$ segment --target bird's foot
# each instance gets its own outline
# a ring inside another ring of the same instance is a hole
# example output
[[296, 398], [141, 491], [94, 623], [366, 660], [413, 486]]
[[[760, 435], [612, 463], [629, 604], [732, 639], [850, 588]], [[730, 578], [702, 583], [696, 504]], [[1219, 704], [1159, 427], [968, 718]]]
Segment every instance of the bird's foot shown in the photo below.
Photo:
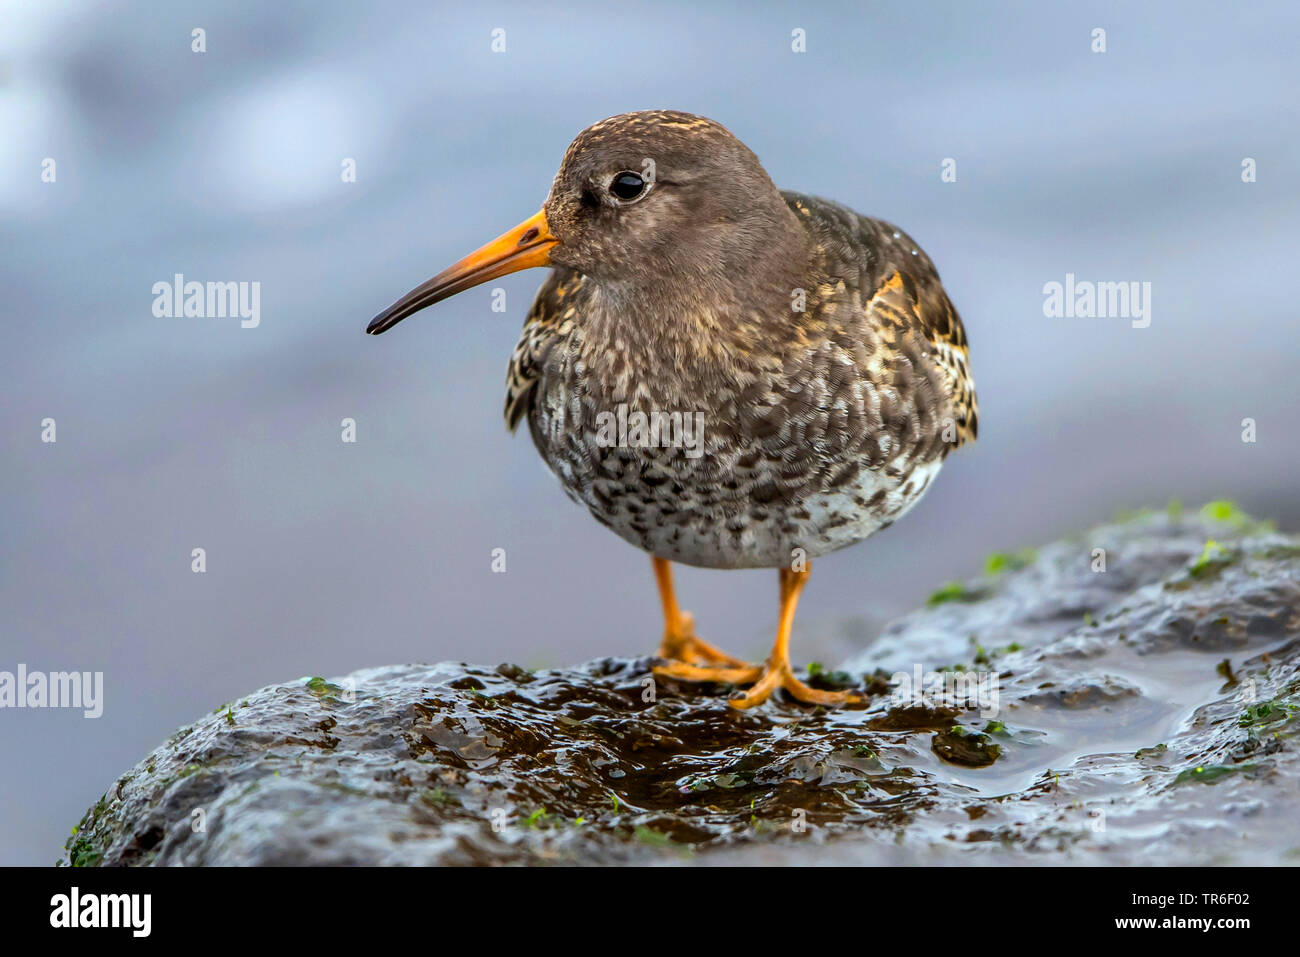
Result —
[[763, 665], [752, 665], [725, 653], [694, 635], [692, 616], [679, 610], [673, 593], [670, 562], [654, 556], [653, 561], [667, 624], [659, 655], [665, 662], [651, 669], [658, 676], [691, 682], [709, 682], [751, 687], [745, 692], [732, 696], [729, 703], [738, 709], [748, 709], [764, 702], [780, 687], [796, 700], [815, 705], [836, 706], [867, 703], [863, 696], [846, 691], [826, 691], [809, 686], [795, 677], [789, 658], [789, 639], [798, 597], [809, 576], [809, 567], [779, 569], [781, 619], [772, 653]]
[[788, 658], [773, 663], [770, 659], [760, 668], [753, 669], [759, 672], [757, 679], [749, 690], [730, 699], [728, 704], [740, 710], [752, 708], [764, 702], [778, 689], [783, 689], [794, 698], [803, 703], [835, 707], [853, 704], [865, 704], [867, 699], [850, 691], [828, 691], [814, 688], [796, 678]]
[[[666, 659], [673, 663], [689, 666], [698, 665], [716, 665], [734, 668], [747, 667], [747, 663], [724, 652], [694, 634], [693, 619], [689, 613], [681, 613], [675, 628], [666, 630], [658, 652], [658, 657]], [[690, 680], [711, 680], [709, 679], [686, 679]]]
[[783, 660], [774, 665], [769, 661], [761, 665], [721, 666], [696, 665], [676, 662], [655, 666], [652, 670], [657, 675], [684, 681], [720, 683], [751, 686], [747, 692], [729, 698], [729, 704], [740, 710], [752, 708], [767, 700], [777, 689], [782, 688], [798, 701], [814, 705], [837, 706], [867, 703], [863, 696], [847, 691], [827, 691], [814, 688], [796, 678], [788, 660]]

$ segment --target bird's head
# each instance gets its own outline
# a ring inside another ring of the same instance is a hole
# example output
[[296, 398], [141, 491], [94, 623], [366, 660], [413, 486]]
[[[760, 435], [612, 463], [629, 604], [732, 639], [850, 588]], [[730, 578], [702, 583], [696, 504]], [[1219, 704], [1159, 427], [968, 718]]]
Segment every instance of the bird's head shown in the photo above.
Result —
[[615, 294], [654, 293], [658, 289], [693, 287], [697, 293], [734, 283], [738, 278], [762, 273], [768, 261], [790, 260], [790, 249], [782, 249], [782, 241], [799, 230], [798, 224], [755, 155], [719, 123], [692, 114], [673, 111], [645, 111], [618, 115], [587, 128], [570, 144], [542, 210], [408, 293], [370, 322], [367, 332], [378, 335], [415, 312], [464, 290], [509, 273], [534, 266], [559, 265], [581, 272]]

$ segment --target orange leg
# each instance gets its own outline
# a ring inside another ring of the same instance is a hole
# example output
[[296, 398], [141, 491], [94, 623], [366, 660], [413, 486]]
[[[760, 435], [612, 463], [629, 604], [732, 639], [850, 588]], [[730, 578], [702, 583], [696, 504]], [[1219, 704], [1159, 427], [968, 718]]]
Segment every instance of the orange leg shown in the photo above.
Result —
[[762, 666], [706, 667], [676, 663], [654, 668], [656, 674], [688, 681], [711, 681], [739, 684], [753, 684], [748, 691], [731, 699], [729, 703], [739, 709], [748, 709], [764, 702], [780, 687], [796, 699], [805, 703], [833, 706], [865, 702], [861, 696], [850, 692], [831, 692], [813, 688], [795, 678], [789, 658], [789, 643], [795, 611], [799, 596], [810, 574], [810, 567], [798, 572], [783, 568], [779, 570], [780, 592], [780, 618], [776, 640], [771, 654]]
[[[727, 666], [731, 668], [746, 667], [746, 663], [723, 652], [695, 635], [692, 615], [679, 609], [675, 596], [670, 561], [654, 557], [652, 561], [662, 602], [665, 621], [665, 631], [657, 656], [673, 661], [673, 665], [689, 668], [705, 664]], [[727, 681], [723, 678], [696, 679]]]

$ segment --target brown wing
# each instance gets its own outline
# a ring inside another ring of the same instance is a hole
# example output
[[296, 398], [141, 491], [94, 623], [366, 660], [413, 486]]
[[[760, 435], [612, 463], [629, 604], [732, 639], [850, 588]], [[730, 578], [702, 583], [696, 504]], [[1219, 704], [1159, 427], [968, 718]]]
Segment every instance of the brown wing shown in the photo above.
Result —
[[933, 272], [910, 269], [905, 261], [897, 265], [866, 303], [866, 308], [871, 321], [897, 324], [903, 328], [909, 328], [929, 345], [931, 357], [946, 377], [956, 425], [955, 447], [975, 440], [978, 432], [978, 404], [969, 365], [969, 351], [964, 328], [959, 316]]
[[585, 279], [581, 274], [565, 269], [555, 269], [540, 288], [527, 317], [508, 367], [504, 413], [507, 428], [513, 433], [530, 408], [546, 355], [556, 342], [569, 333]]
[[830, 275], [842, 277], [848, 288], [857, 290], [869, 321], [897, 336], [906, 336], [929, 355], [945, 381], [953, 408], [956, 430], [951, 447], [975, 440], [978, 428], [978, 411], [965, 328], [944, 290], [934, 264], [912, 238], [891, 223], [861, 215], [838, 203], [788, 191], [782, 195], [818, 241]]

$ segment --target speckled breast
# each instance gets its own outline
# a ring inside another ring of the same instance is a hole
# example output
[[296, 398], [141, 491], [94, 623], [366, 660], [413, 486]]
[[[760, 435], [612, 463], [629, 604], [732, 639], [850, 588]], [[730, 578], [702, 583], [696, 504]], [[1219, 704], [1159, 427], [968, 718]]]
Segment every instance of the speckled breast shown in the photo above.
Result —
[[[744, 568], [789, 566], [801, 553], [811, 559], [857, 542], [892, 522], [919, 501], [944, 459], [933, 444], [905, 443], [889, 430], [855, 443], [827, 441], [832, 410], [786, 409], [769, 398], [758, 406], [745, 404], [745, 390], [696, 381], [692, 390], [652, 376], [629, 376], [626, 384], [611, 384], [600, 367], [603, 351], [585, 349], [577, 331], [551, 348], [543, 363], [528, 418], [534, 443], [571, 498], [585, 505], [594, 517], [629, 542], [658, 557], [701, 567]], [[693, 394], [693, 404], [672, 397]]]

